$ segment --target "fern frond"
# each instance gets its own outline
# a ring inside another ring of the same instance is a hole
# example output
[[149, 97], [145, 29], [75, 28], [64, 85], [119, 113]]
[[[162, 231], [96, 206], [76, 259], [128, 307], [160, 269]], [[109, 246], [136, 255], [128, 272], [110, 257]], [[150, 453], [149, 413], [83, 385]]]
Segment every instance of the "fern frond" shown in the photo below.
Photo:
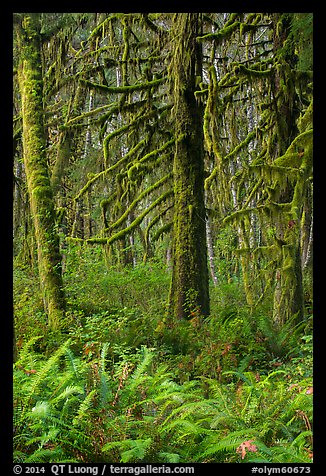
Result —
[[141, 361], [134, 370], [131, 377], [131, 381], [128, 387], [131, 391], [132, 391], [140, 385], [147, 377], [147, 375], [144, 375], [146, 371], [152, 362], [153, 360], [154, 355], [146, 346], [142, 346], [141, 349], [141, 355], [142, 359]]
[[171, 463], [179, 463], [181, 458], [180, 454], [176, 453], [165, 452], [162, 452], [158, 453], [158, 455], [161, 460], [162, 458], [162, 462]]
[[70, 397], [76, 395], [84, 395], [84, 391], [83, 387], [76, 385], [68, 385], [66, 386], [65, 386], [62, 392], [56, 397], [52, 399], [51, 400], [51, 404], [55, 404], [62, 401], [62, 400], [66, 400]]
[[152, 438], [148, 438], [146, 439], [130, 440], [131, 448], [128, 450], [123, 451], [121, 454], [121, 462], [123, 463], [134, 462], [139, 462], [143, 460], [146, 454], [152, 443]]
[[53, 463], [57, 461], [62, 461], [61, 457], [63, 453], [63, 451], [59, 448], [49, 449], [43, 448], [39, 448], [31, 454], [31, 455], [24, 459], [24, 463]]
[[37, 392], [38, 387], [41, 386], [45, 379], [48, 375], [53, 367], [57, 364], [61, 357], [61, 356], [65, 354], [68, 347], [72, 339], [68, 339], [65, 343], [60, 346], [56, 351], [45, 363], [42, 367], [37, 373], [34, 378], [28, 394], [26, 399], [30, 400]]
[[52, 410], [51, 406], [48, 401], [38, 401], [35, 406], [31, 409], [31, 412], [27, 415], [33, 419], [44, 419], [51, 415]]
[[213, 455], [222, 456], [226, 454], [234, 454], [237, 447], [244, 441], [252, 439], [257, 440], [259, 439], [259, 431], [255, 429], [246, 429], [244, 430], [240, 430], [230, 433], [225, 437], [218, 441], [210, 443], [202, 455], [203, 459]]
[[144, 458], [147, 451], [152, 444], [152, 438], [148, 438], [144, 439], [127, 439], [119, 441], [111, 442], [103, 446], [102, 452], [107, 452], [115, 448], [119, 449], [120, 453], [120, 462], [124, 463], [135, 462], [141, 462]]
[[271, 448], [272, 454], [272, 460], [274, 464], [274, 462], [281, 463], [311, 463], [311, 459], [309, 456], [308, 452], [304, 451], [300, 448], [290, 445], [286, 444], [281, 446], [275, 446]]
[[242, 419], [237, 416], [237, 414], [231, 415], [224, 412], [217, 412], [213, 417], [210, 423], [210, 428], [215, 429], [228, 429], [231, 431], [235, 431], [238, 429], [244, 429], [246, 428], [246, 424]]
[[93, 389], [81, 403], [75, 416], [73, 419], [73, 425], [76, 426], [86, 417], [88, 416], [87, 413], [92, 405], [93, 405], [93, 400], [96, 394], [97, 394], [97, 390]]
[[194, 417], [195, 415], [197, 420], [204, 414], [210, 418], [214, 413], [214, 409], [213, 405], [216, 404], [216, 400], [202, 400], [198, 401], [183, 404], [183, 405], [179, 406], [171, 411], [165, 420], [162, 425], [163, 428], [169, 421], [175, 417], [178, 417], [178, 420], [184, 420], [190, 416]]
[[70, 369], [75, 381], [78, 382], [84, 378], [84, 368], [81, 362], [81, 360], [76, 358], [76, 357], [71, 350], [68, 345], [66, 345], [65, 354], [65, 359], [68, 365], [69, 370]]
[[110, 347], [110, 344], [107, 342], [103, 344], [100, 356], [100, 367], [103, 373], [106, 369], [106, 357]]
[[18, 358], [14, 365], [14, 368], [19, 368], [19, 366], [24, 366], [28, 363], [30, 362], [31, 355], [33, 355], [30, 351], [31, 347], [39, 340], [44, 337], [40, 335], [41, 336], [35, 336], [30, 339], [24, 344], [20, 350]]

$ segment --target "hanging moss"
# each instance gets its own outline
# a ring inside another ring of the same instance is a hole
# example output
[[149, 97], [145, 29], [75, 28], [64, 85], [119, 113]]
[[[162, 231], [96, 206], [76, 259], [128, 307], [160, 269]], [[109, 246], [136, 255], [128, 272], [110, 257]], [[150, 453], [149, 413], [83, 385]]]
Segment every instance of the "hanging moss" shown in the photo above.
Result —
[[166, 223], [156, 231], [152, 238], [153, 241], [156, 241], [163, 235], [170, 232], [173, 226], [173, 222], [170, 222]]
[[308, 107], [304, 113], [304, 114], [299, 117], [298, 122], [298, 128], [300, 132], [303, 132], [308, 130], [312, 130], [313, 112], [313, 100], [311, 100]]
[[240, 74], [238, 73], [244, 74], [249, 77], [252, 78], [263, 78], [271, 76], [273, 72], [273, 68], [262, 70], [261, 68], [260, 70], [252, 68], [249, 68], [242, 64], [235, 66], [234, 73], [236, 74]]
[[160, 221], [173, 206], [173, 204], [169, 204], [169, 205], [158, 213], [150, 222], [146, 228], [143, 235], [144, 239], [144, 243], [145, 253], [143, 258], [143, 262], [146, 263], [147, 259], [149, 253], [148, 252], [150, 248], [150, 241], [149, 241], [151, 229]]
[[[256, 128], [251, 132], [250, 132], [244, 140], [240, 143], [229, 153], [222, 159], [223, 161], [224, 162], [228, 160], [232, 157], [237, 154], [255, 138], [257, 133], [258, 128]], [[215, 178], [219, 171], [219, 167], [215, 167], [211, 173], [205, 180], [205, 189], [209, 188], [213, 179]]]
[[159, 108], [152, 110], [146, 112], [139, 115], [129, 123], [117, 129], [111, 133], [106, 136], [103, 143], [104, 158], [106, 162], [108, 159], [108, 150], [109, 142], [115, 137], [123, 134], [138, 126], [140, 122], [144, 122], [149, 119], [167, 110], [171, 109], [172, 105], [166, 105]]
[[127, 171], [128, 177], [131, 180], [137, 175], [140, 170], [143, 170], [143, 164], [151, 159], [156, 156], [160, 154], [175, 143], [175, 139], [174, 138], [164, 144], [160, 148], [153, 150], [137, 160], [136, 162], [129, 167]]

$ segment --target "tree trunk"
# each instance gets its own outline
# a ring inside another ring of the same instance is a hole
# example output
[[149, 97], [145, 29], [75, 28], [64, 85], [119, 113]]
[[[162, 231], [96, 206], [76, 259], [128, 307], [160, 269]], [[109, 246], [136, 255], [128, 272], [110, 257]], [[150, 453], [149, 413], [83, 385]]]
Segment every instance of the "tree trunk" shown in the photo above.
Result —
[[48, 325], [53, 330], [59, 328], [63, 317], [65, 304], [61, 272], [61, 257], [59, 251], [59, 241], [55, 228], [55, 213], [53, 197], [45, 151], [46, 146], [43, 119], [43, 89], [41, 59], [41, 50], [39, 30], [38, 14], [27, 14], [24, 18], [20, 38], [21, 63], [19, 73], [19, 81], [22, 104], [23, 136], [23, 147], [24, 163], [31, 211], [34, 225], [38, 256], [38, 268], [45, 311], [48, 317]]
[[[278, 240], [283, 242], [281, 249], [280, 267], [276, 274], [276, 283], [274, 297], [273, 319], [276, 325], [280, 327], [294, 315], [297, 323], [303, 319], [304, 305], [301, 258], [300, 232], [301, 210], [296, 215], [292, 217], [293, 223], [282, 214], [276, 224], [276, 231]], [[283, 68], [275, 72], [274, 79], [274, 102], [277, 132], [276, 134], [277, 144], [274, 151], [280, 156], [285, 153], [287, 149], [298, 133], [297, 120], [298, 113], [295, 104], [296, 91], [293, 85], [293, 78], [288, 77], [294, 67], [293, 61], [295, 57], [294, 50], [289, 47], [284, 48], [290, 34], [291, 20], [291, 14], [282, 14], [276, 13], [274, 17], [274, 51], [284, 50]], [[280, 194], [279, 203], [286, 203], [293, 202], [293, 195], [298, 184], [293, 188], [292, 184], [288, 183], [287, 188]], [[286, 84], [286, 95], [282, 90], [282, 84]], [[299, 209], [303, 204], [303, 193], [302, 198]]]
[[209, 314], [209, 300], [205, 212], [204, 191], [204, 178], [202, 110], [195, 98], [196, 76], [201, 76], [202, 71], [200, 46], [196, 44], [196, 36], [200, 35], [199, 28], [201, 14], [191, 13], [180, 13], [175, 15], [172, 32], [175, 43], [174, 53], [171, 65], [171, 76], [173, 80], [173, 91], [176, 146], [173, 165], [174, 189], [175, 202], [173, 232], [173, 267], [170, 300], [171, 310], [176, 318], [180, 319]]

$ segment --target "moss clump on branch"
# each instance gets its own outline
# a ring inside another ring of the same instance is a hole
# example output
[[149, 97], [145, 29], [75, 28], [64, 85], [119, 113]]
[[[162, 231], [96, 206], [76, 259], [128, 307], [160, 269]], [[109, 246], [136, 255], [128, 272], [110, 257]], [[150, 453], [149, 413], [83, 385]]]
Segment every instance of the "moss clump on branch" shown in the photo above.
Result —
[[152, 88], [158, 86], [163, 83], [167, 79], [163, 77], [164, 78], [160, 78], [144, 83], [144, 82], [137, 84], [125, 86], [121, 86], [113, 87], [102, 84], [95, 83], [88, 80], [80, 79], [81, 83], [87, 87], [92, 89], [96, 89], [108, 93], [113, 94], [132, 93], [130, 92], [140, 91]]

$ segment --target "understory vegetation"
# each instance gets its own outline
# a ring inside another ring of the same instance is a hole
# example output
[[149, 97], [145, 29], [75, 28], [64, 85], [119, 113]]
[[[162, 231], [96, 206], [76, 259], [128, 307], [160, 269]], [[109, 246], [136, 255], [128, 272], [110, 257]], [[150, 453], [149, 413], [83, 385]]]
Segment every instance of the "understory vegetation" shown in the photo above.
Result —
[[30, 269], [15, 269], [15, 320], [17, 351], [14, 373], [14, 462], [159, 462], [163, 463], [212, 462], [312, 462], [312, 328], [310, 315], [298, 326], [290, 322], [279, 331], [271, 327], [267, 304], [259, 306], [252, 312], [246, 304], [242, 283], [235, 278], [231, 281], [222, 277], [219, 287], [212, 287], [212, 311], [209, 318], [202, 320], [197, 315], [191, 321], [175, 322], [164, 309], [169, 288], [169, 273], [160, 262], [141, 264], [133, 269], [104, 271], [101, 250], [73, 244], [67, 253], [68, 270], [64, 273], [68, 303], [66, 333], [46, 333], [46, 320], [36, 277]]

